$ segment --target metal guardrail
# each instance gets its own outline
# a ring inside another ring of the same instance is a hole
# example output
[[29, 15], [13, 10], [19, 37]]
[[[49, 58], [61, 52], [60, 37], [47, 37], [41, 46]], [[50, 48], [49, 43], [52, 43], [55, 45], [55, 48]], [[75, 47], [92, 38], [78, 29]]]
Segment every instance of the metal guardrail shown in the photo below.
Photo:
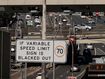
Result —
[[[78, 38], [77, 43], [81, 44], [90, 43], [105, 43], [105, 39], [104, 38], [102, 39], [79, 39]], [[23, 40], [24, 39], [41, 39], [41, 36], [24, 36]], [[61, 39], [65, 40], [67, 43], [68, 45], [69, 41], [68, 43], [69, 39], [68, 41], [67, 38], [64, 39], [64, 36], [56, 36], [56, 40], [57, 39]], [[47, 36], [47, 39], [53, 39], [55, 36]], [[15, 45], [16, 43], [17, 42], [13, 41], [12, 40], [11, 45]], [[15, 38], [14, 37], [14, 39], [15, 39]]]

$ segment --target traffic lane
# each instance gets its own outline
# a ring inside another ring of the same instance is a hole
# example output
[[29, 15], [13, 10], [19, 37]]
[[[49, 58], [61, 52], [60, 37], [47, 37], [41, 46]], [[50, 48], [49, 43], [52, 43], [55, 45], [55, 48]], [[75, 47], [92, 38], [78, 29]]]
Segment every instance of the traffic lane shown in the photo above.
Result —
[[95, 17], [91, 18], [95, 20], [94, 21], [98, 24], [105, 24], [105, 17], [103, 16], [99, 16], [101, 17]]
[[[101, 43], [96, 43], [98, 44], [95, 43], [93, 44], [94, 50], [92, 50], [90, 49], [92, 55], [105, 55], [105, 44]], [[80, 51], [80, 55], [83, 55], [83, 50], [88, 47], [86, 46], [89, 44], [81, 44], [79, 45], [80, 47], [79, 46]]]
[[87, 24], [88, 23], [88, 19], [86, 18], [81, 18], [81, 16], [77, 15], [73, 15], [72, 18], [73, 16], [73, 21], [78, 23], [79, 24]]
[[79, 24], [84, 23], [83, 19], [79, 16], [74, 15], [72, 16], [72, 20], [75, 24]]
[[96, 55], [105, 55], [105, 44], [101, 43], [96, 43], [98, 44], [94, 44], [94, 48], [96, 49]]
[[[55, 79], [66, 79], [66, 75], [68, 75], [65, 73], [70, 71], [70, 66], [58, 66], [55, 70], [54, 74], [55, 72]], [[53, 79], [53, 70], [51, 70], [46, 74], [48, 75], [46, 75], [48, 79]]]
[[[55, 79], [67, 79], [68, 76], [72, 76], [72, 72], [70, 70], [70, 66], [66, 66], [62, 65], [64, 66], [58, 66], [55, 70]], [[81, 79], [84, 75], [86, 72], [86, 70], [87, 66], [85, 65], [81, 65], [83, 66], [78, 66], [79, 69], [80, 67], [80, 71], [78, 72], [74, 72], [73, 75], [78, 77], [78, 79]], [[51, 71], [47, 73], [47, 78], [49, 79], [53, 79], [53, 72]]]
[[[41, 72], [40, 69], [41, 71], [41, 67], [31, 67], [27, 68], [27, 79], [31, 79], [35, 78], [35, 77], [37, 73], [37, 72]], [[20, 69], [16, 72], [15, 73], [11, 73], [10, 77], [12, 78], [10, 79], [17, 79], [22, 78], [23, 75], [24, 77], [25, 70], [26, 69], [22, 68]]]
[[[78, 47], [80, 51], [79, 50], [79, 55], [83, 55], [84, 48], [85, 49], [86, 49], [88, 44], [89, 43], [85, 44], [79, 44], [79, 47]], [[95, 51], [90, 49], [92, 55], [96, 54], [93, 52]]]
[[95, 27], [94, 25], [92, 29], [88, 31], [85, 29], [86, 30], [82, 30], [76, 31], [77, 36], [79, 34], [85, 35], [90, 34], [105, 34], [105, 26], [103, 25], [97, 24]]
[[105, 50], [104, 46], [105, 48], [105, 44], [101, 43], [98, 43], [93, 45], [97, 48], [100, 48], [104, 50]]
[[104, 20], [105, 22], [104, 17], [104, 16], [100, 16], [97, 20], [99, 24], [105, 24]]
[[102, 16], [101, 19], [102, 19], [104, 24], [105, 24], [105, 16]]

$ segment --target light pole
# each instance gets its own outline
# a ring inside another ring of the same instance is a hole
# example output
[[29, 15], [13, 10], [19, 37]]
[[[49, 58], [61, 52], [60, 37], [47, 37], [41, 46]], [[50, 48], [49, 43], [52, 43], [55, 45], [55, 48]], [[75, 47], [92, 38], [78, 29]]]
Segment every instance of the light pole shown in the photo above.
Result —
[[[43, 0], [43, 11], [42, 24], [42, 40], [45, 40], [46, 38], [46, 0]], [[46, 69], [45, 63], [42, 63], [42, 79], [45, 79], [45, 67]]]
[[74, 49], [73, 40], [71, 40], [72, 50], [72, 67], [71, 68], [72, 72], [72, 76], [73, 76], [73, 72], [74, 66]]
[[45, 40], [46, 38], [46, 0], [43, 0], [43, 12], [42, 23], [43, 21], [42, 30], [42, 39]]
[[[79, 69], [75, 66], [74, 65], [75, 57], [74, 59], [75, 54], [76, 54], [74, 45], [76, 45], [76, 34], [75, 30], [73, 26], [74, 26], [72, 15], [73, 11], [70, 10], [69, 13], [71, 17], [71, 20], [72, 32], [73, 35], [69, 37], [69, 43], [71, 44], [72, 52], [71, 50], [72, 54], [72, 65], [70, 70], [72, 71], [72, 75], [73, 77], [73, 72], [78, 70]], [[69, 33], [70, 35], [70, 32]]]
[[74, 65], [74, 60], [75, 62], [74, 55], [77, 53], [73, 51], [75, 51], [75, 47], [74, 46], [76, 43], [76, 37], [74, 36], [70, 36], [69, 39], [69, 43], [71, 44], [72, 52], [71, 50], [72, 54], [72, 65], [70, 70], [72, 71], [72, 75], [73, 77], [73, 72], [77, 71], [79, 69], [75, 66]]

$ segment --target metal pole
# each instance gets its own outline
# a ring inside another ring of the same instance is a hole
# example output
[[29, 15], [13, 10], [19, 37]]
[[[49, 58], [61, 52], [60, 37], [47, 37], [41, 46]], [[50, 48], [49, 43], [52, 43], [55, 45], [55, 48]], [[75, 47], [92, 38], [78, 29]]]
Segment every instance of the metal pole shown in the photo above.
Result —
[[25, 78], [23, 79], [27, 79], [27, 63], [25, 61], [25, 71], [24, 75], [25, 73]]
[[57, 27], [56, 24], [56, 20], [58, 18], [56, 18], [54, 13], [54, 31], [55, 33], [54, 34], [55, 36], [53, 40], [53, 79], [55, 79], [55, 68], [54, 55], [54, 40], [56, 39], [57, 31], [55, 28]]
[[53, 41], [53, 79], [55, 79], [55, 68], [54, 57], [54, 39]]
[[55, 79], [55, 63], [53, 61], [53, 79]]
[[97, 24], [98, 17], [96, 15], [96, 22]]
[[[1, 60], [0, 59], [1, 64], [1, 68], [0, 66], [1, 71], [0, 72], [1, 72], [0, 75], [1, 75], [0, 79], [4, 79], [2, 78], [3, 72], [2, 66], [3, 62], [3, 45], [4, 45], [2, 41], [1, 44], [1, 52], [0, 50], [1, 54], [1, 58], [0, 56]], [[3, 32], [2, 30], [1, 35], [2, 35], [1, 39], [3, 42]]]
[[[42, 30], [42, 39], [45, 40], [46, 38], [46, 0], [43, 0], [43, 14], [42, 23], [43, 21]], [[46, 67], [44, 62], [43, 64], [42, 62], [42, 79], [45, 79], [45, 67]]]
[[[27, 62], [25, 62], [24, 65], [24, 79], [27, 79]], [[29, 27], [27, 25], [27, 30], [29, 34]], [[28, 38], [29, 40], [29, 36], [28, 34]]]
[[97, 52], [96, 53], [96, 48], [94, 48], [95, 56]]
[[74, 61], [74, 47], [72, 42], [71, 41], [72, 49], [72, 75], [73, 77], [73, 73]]
[[[22, 79], [23, 79], [23, 70], [21, 66], [20, 67], [20, 72], [21, 76], [20, 74], [21, 78]], [[21, 62], [21, 64], [22, 64], [22, 63]]]
[[53, 32], [55, 36], [56, 31], [55, 28], [56, 28], [56, 24], [55, 19], [56, 19], [55, 14], [53, 14], [54, 16], [53, 20], [54, 30]]
[[[25, 70], [24, 75], [24, 79], [27, 79], [27, 62], [25, 62], [24, 65], [24, 72]], [[27, 30], [29, 34], [29, 26], [27, 26]], [[29, 36], [28, 34], [28, 38], [29, 40]]]
[[[72, 75], [73, 77], [73, 73], [74, 61], [74, 46], [72, 41], [71, 40], [72, 50]], [[73, 30], [73, 25], [74, 27], [73, 23], [73, 19], [71, 14], [71, 19], [72, 31], [75, 36], [74, 32], [75, 33], [74, 31], [76, 30]]]
[[42, 30], [42, 39], [46, 39], [46, 0], [43, 0], [43, 16], [42, 21], [43, 19], [42, 23], [43, 21]]
[[[20, 25], [18, 25], [19, 21], [17, 20], [16, 24], [15, 33], [16, 40], [19, 39], [23, 38], [22, 37], [22, 30]], [[23, 70], [20, 65], [20, 75], [21, 79], [23, 79]], [[22, 61], [21, 64], [23, 64]], [[16, 14], [16, 16], [17, 16], [17, 15]], [[19, 36], [18, 37], [18, 35], [19, 35]], [[16, 61], [16, 63], [17, 63], [17, 62]]]

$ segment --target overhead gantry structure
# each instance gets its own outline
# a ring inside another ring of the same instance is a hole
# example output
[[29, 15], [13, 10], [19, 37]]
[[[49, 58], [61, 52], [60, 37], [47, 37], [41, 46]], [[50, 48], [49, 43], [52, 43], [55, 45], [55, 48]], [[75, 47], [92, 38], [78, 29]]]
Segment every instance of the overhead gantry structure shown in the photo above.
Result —
[[[85, 5], [89, 4], [90, 5], [95, 5], [93, 4], [97, 5], [96, 4], [104, 5], [105, 3], [105, 1], [103, 0], [46, 0], [47, 5]], [[43, 4], [43, 0], [0, 0], [0, 5], [42, 5]]]

